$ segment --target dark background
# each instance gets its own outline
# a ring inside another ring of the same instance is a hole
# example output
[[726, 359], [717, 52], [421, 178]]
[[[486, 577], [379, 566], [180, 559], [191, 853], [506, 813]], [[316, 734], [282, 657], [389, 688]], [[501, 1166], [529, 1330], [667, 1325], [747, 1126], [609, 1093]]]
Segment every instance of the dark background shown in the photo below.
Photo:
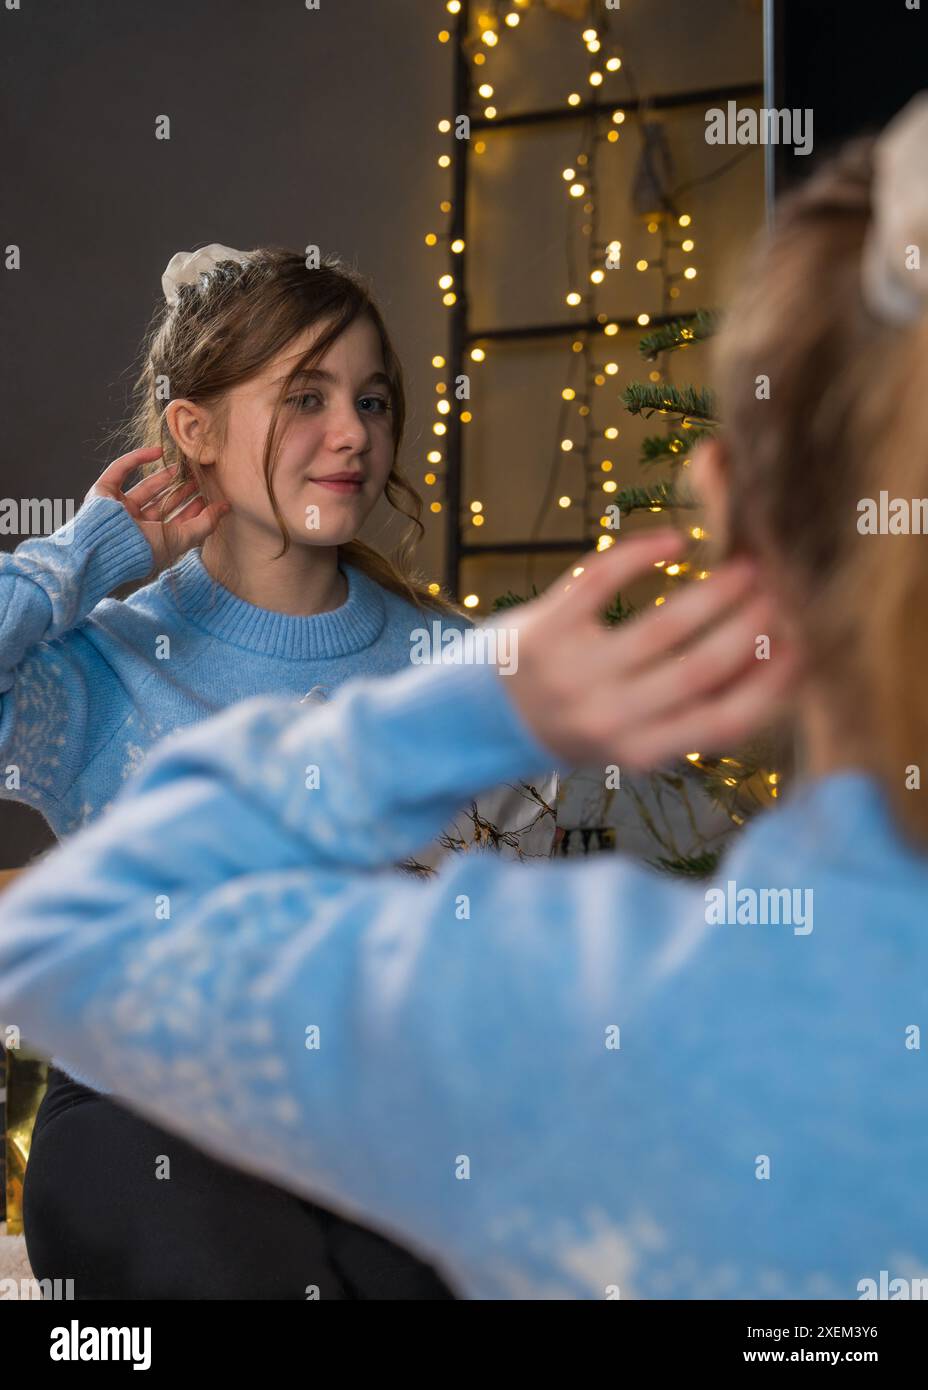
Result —
[[773, 58], [773, 100], [766, 100], [769, 107], [813, 110], [814, 151], [808, 156], [798, 156], [783, 146], [772, 147], [776, 193], [799, 181], [850, 135], [879, 130], [915, 93], [928, 85], [928, 3], [920, 10], [907, 10], [902, 0], [786, 0], [768, 0], [768, 61]]

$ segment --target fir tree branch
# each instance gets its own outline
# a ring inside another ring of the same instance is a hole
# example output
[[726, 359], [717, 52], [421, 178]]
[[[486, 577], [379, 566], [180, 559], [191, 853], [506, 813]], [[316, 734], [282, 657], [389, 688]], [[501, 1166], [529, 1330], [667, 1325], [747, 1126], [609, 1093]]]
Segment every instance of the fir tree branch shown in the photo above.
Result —
[[648, 436], [642, 441], [640, 463], [645, 466], [658, 462], [680, 463], [703, 439], [714, 437], [714, 430], [707, 428], [697, 427], [686, 431], [674, 431], [663, 436]]
[[669, 383], [647, 384], [633, 381], [623, 391], [623, 400], [628, 411], [633, 414], [672, 414], [709, 426], [721, 423], [716, 419], [714, 398], [708, 389], [690, 386], [679, 388]]
[[674, 351], [688, 346], [693, 342], [705, 340], [713, 336], [718, 327], [719, 315], [713, 311], [699, 310], [695, 315], [669, 323], [642, 337], [639, 342], [639, 352], [645, 360], [652, 361], [663, 351]]
[[627, 487], [612, 495], [612, 503], [618, 506], [622, 515], [626, 515], [636, 511], [651, 510], [696, 509], [698, 504], [695, 498], [677, 489], [673, 481], [660, 481], [648, 487]]

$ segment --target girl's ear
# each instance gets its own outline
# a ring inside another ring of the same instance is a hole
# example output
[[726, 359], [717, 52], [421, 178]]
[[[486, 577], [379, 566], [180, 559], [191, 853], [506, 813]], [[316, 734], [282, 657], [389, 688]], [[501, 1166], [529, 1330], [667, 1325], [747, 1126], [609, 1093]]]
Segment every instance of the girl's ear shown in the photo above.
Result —
[[210, 416], [205, 408], [185, 399], [170, 401], [165, 414], [166, 421], [171, 434], [178, 448], [189, 458], [194, 458], [199, 464], [206, 465], [216, 462], [214, 453], [209, 446], [209, 434]]
[[722, 438], [714, 437], [700, 443], [693, 452], [691, 464], [691, 483], [704, 512], [704, 528], [712, 550], [719, 556], [727, 555], [729, 544], [729, 459], [727, 446]]

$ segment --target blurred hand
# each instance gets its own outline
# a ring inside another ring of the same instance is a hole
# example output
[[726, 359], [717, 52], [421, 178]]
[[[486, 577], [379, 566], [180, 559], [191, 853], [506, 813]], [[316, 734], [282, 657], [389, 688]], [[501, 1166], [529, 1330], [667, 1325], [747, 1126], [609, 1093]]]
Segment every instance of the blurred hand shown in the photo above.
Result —
[[[755, 564], [742, 558], [725, 563], [704, 581], [695, 581], [662, 604], [611, 628], [602, 621], [602, 612], [631, 581], [648, 573], [658, 560], [678, 557], [685, 548], [683, 537], [669, 529], [618, 542], [603, 552], [593, 551], [578, 562], [584, 572], [574, 578], [575, 564], [539, 597], [493, 622], [518, 631], [518, 669], [501, 677], [521, 717], [540, 743], [561, 760], [578, 765], [615, 764], [643, 771], [690, 752], [726, 751], [784, 711], [798, 672], [798, 657], [785, 638], [773, 599], [760, 590]], [[754, 640], [763, 633], [770, 637], [770, 659], [757, 658]]]

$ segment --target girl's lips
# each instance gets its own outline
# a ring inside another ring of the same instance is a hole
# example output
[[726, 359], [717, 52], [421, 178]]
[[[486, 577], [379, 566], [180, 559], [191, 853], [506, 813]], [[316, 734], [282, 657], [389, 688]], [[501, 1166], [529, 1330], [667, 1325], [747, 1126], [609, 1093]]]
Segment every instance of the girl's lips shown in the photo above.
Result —
[[363, 484], [361, 479], [356, 482], [352, 481], [339, 480], [309, 479], [308, 481], [314, 484], [337, 492], [346, 493], [359, 493]]

